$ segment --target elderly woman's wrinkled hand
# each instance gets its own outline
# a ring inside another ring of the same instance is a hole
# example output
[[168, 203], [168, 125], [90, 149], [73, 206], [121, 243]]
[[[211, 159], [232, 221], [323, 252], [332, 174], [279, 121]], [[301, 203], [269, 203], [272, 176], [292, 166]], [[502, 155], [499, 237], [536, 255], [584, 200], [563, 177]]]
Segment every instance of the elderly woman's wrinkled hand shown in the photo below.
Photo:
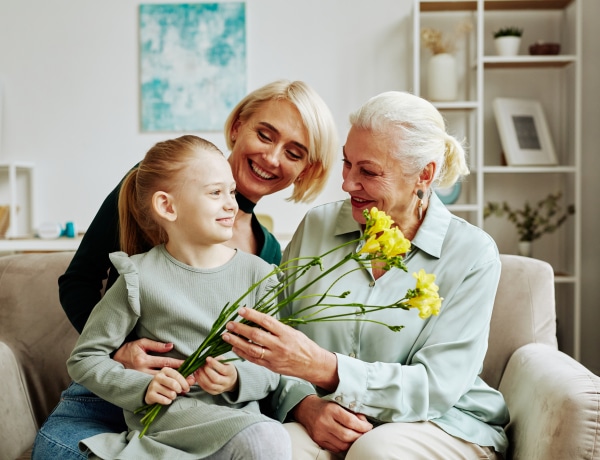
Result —
[[[337, 360], [335, 354], [320, 347], [301, 332], [283, 324], [273, 317], [248, 308], [242, 308], [238, 311], [240, 316], [260, 327], [255, 327], [237, 322], [228, 322], [227, 331], [222, 337], [224, 341], [232, 345], [232, 351], [242, 358], [265, 367], [276, 373], [305, 379], [325, 389], [334, 389], [338, 382], [337, 377]], [[328, 369], [336, 369], [335, 375], [323, 371]]]
[[310, 436], [319, 446], [332, 452], [344, 452], [361, 436], [373, 428], [364, 415], [351, 412], [334, 402], [323, 400], [314, 394], [303, 399], [294, 410], [294, 418], [304, 426]]

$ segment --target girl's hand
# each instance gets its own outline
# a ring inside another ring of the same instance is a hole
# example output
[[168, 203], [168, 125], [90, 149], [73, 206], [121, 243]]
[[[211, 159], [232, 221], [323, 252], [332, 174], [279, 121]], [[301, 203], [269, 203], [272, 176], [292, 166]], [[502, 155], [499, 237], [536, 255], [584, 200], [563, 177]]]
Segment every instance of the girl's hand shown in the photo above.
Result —
[[127, 342], [115, 353], [114, 359], [123, 365], [126, 369], [133, 369], [153, 375], [158, 373], [161, 368], [168, 367], [176, 369], [183, 363], [183, 360], [160, 356], [155, 356], [148, 354], [148, 352], [163, 353], [170, 351], [173, 347], [173, 343], [163, 343], [143, 338], [145, 339], [139, 339], [133, 342]]
[[145, 400], [146, 404], [151, 404], [158, 403], [162, 405], [169, 405], [179, 394], [186, 393], [190, 390], [190, 381], [186, 380], [179, 372], [169, 367], [165, 367], [158, 372], [150, 383], [146, 392]]
[[207, 357], [205, 364], [194, 373], [195, 380], [201, 388], [209, 394], [216, 395], [237, 389], [238, 376], [236, 367], [232, 364], [220, 362], [220, 358]]

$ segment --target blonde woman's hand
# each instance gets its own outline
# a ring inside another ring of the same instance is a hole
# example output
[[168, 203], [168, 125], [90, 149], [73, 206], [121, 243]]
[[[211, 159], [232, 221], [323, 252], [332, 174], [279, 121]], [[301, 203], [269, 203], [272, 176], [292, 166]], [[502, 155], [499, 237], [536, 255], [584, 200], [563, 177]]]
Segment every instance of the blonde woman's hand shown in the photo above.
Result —
[[173, 344], [157, 342], [149, 339], [143, 338], [132, 342], [128, 342], [121, 346], [114, 355], [114, 359], [123, 365], [126, 369], [133, 369], [153, 375], [157, 374], [159, 370], [165, 367], [169, 367], [175, 369], [183, 364], [183, 360], [167, 357], [150, 355], [149, 352], [158, 353], [165, 353], [173, 349]]

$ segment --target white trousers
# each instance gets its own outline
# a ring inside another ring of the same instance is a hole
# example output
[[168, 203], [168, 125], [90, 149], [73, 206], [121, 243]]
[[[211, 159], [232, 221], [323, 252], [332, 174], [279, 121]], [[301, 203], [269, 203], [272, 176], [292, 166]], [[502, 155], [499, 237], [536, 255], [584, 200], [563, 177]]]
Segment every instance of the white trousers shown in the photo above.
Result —
[[414, 422], [412, 423], [386, 423], [375, 428], [360, 437], [345, 454], [335, 454], [321, 448], [312, 440], [303, 426], [298, 423], [285, 423], [284, 426], [290, 435], [292, 442], [293, 460], [389, 460], [393, 459], [416, 460], [501, 460], [502, 456], [496, 453], [493, 448], [483, 447], [451, 436], [431, 422]]

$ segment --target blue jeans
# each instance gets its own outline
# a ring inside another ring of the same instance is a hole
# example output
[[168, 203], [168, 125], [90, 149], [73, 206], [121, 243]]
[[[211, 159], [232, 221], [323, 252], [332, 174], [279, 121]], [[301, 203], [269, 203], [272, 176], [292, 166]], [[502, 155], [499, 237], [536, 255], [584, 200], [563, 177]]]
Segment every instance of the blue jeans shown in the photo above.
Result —
[[80, 451], [78, 447], [79, 441], [97, 434], [109, 432], [120, 433], [127, 430], [122, 409], [98, 397], [83, 386], [72, 381], [68, 388], [62, 392], [60, 401], [41, 428], [36, 437], [32, 454], [32, 460], [81, 460], [87, 458], [87, 454]]

